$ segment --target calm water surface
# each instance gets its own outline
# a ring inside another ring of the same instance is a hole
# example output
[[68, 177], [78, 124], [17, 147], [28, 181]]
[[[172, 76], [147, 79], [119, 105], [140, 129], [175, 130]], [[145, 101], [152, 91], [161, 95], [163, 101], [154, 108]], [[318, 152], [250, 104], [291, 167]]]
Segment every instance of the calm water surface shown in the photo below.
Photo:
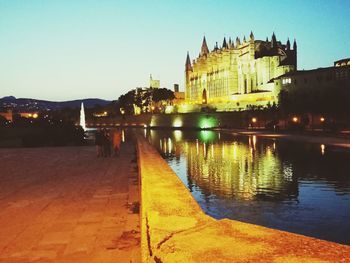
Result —
[[350, 150], [324, 145], [262, 138], [255, 136], [239, 136], [234, 134], [205, 131], [190, 132], [186, 131], [165, 131], [145, 130], [144, 135], [158, 150], [190, 191], [204, 211], [209, 215], [217, 219], [228, 218], [292, 232], [350, 245]]

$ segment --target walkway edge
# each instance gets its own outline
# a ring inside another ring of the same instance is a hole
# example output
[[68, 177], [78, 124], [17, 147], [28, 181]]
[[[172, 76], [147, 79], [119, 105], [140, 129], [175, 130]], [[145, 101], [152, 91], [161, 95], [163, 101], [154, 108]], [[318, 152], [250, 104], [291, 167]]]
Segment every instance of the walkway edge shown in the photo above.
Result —
[[141, 188], [141, 244], [142, 262], [161, 262], [165, 263], [176, 262], [314, 262], [347, 262], [350, 258], [350, 246], [343, 245], [295, 234], [228, 219], [216, 220], [206, 215], [199, 206], [182, 182], [158, 153], [143, 137], [139, 136], [137, 141], [138, 161]]

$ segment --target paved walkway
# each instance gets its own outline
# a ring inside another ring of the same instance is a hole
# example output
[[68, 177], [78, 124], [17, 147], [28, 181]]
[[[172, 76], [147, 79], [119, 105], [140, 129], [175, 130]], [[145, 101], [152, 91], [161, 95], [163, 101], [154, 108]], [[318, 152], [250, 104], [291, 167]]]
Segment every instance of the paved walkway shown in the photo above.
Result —
[[132, 205], [139, 201], [136, 158], [134, 145], [130, 142], [123, 145], [121, 156], [114, 158], [95, 158], [95, 147], [30, 148], [0, 149], [0, 262], [131, 262], [140, 262], [140, 247], [139, 218], [137, 206]]

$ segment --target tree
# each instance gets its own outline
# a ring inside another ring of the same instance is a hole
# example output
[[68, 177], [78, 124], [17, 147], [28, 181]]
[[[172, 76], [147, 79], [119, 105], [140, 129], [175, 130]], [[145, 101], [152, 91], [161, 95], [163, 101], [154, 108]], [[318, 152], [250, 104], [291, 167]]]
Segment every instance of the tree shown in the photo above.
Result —
[[135, 97], [135, 90], [132, 90], [127, 93], [123, 95], [120, 96], [118, 100], [120, 108], [123, 108], [126, 114], [133, 114], [134, 112], [134, 105], [136, 100]]
[[160, 88], [156, 89], [153, 89], [153, 94], [152, 98], [154, 102], [167, 101], [168, 103], [174, 99], [175, 97], [174, 92], [168, 89], [164, 88]]

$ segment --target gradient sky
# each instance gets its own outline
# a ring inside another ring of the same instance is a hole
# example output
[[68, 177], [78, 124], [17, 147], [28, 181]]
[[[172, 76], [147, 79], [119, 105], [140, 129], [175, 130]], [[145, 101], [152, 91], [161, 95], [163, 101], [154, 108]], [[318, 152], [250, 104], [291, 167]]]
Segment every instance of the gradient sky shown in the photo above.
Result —
[[60, 0], [33, 1], [29, 0], [0, 0], [0, 97], [11, 95], [18, 97], [26, 97], [59, 101], [63, 100], [95, 97], [107, 99], [116, 99], [122, 94], [136, 87], [149, 85], [149, 73], [161, 81], [161, 86], [172, 88], [173, 83], [180, 83], [180, 89], [184, 90], [184, 66], [187, 50], [193, 60], [198, 55], [204, 33], [211, 50], [217, 40], [221, 46], [224, 36], [234, 38], [248, 36], [252, 29], [256, 39], [270, 39], [273, 31], [284, 44], [288, 37], [292, 40], [296, 37], [298, 46], [298, 68], [303, 69], [332, 66], [335, 60], [350, 57], [350, 1], [327, 0], [323, 1], [283, 1], [279, 0], [263, 1], [223, 1], [189, 0], [157, 1]]

